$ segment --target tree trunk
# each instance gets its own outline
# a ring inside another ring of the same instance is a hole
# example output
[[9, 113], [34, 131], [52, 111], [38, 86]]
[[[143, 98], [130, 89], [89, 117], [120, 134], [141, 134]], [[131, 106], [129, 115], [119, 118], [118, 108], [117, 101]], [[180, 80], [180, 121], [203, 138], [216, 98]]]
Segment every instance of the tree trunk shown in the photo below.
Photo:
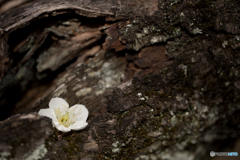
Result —
[[[108, 0], [89, 1], [81, 0], [38, 0], [32, 1], [24, 0], [20, 1], [16, 0], [8, 1], [0, 0], [0, 97], [1, 112], [0, 133], [0, 158], [5, 159], [78, 159], [86, 160], [95, 159], [133, 159], [137, 160], [146, 159], [152, 160], [161, 159], [210, 159], [210, 151], [222, 152], [233, 145], [239, 135], [240, 96], [240, 2], [236, 0], [217, 0], [213, 1], [205, 0], [178, 0], [174, 1], [168, 0], [135, 0], [131, 1], [123, 0], [114, 1]], [[53, 127], [49, 118], [40, 116], [35, 113], [44, 108], [48, 108], [49, 100], [54, 97], [63, 97], [71, 106], [78, 103], [85, 105], [89, 111], [88, 126], [83, 130], [66, 133], [59, 132]], [[227, 151], [237, 152], [233, 148]]]

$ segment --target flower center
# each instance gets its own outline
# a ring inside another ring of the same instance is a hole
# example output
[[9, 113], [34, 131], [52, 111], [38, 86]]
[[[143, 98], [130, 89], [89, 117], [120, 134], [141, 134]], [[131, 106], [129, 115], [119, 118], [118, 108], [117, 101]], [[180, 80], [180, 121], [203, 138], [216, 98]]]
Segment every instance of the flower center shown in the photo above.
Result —
[[59, 118], [61, 119], [59, 119], [61, 123], [66, 124], [69, 118], [69, 113], [67, 112], [66, 114], [61, 117]]
[[66, 110], [65, 114], [61, 114], [65, 112], [61, 112], [60, 108], [56, 108], [55, 111], [56, 117], [59, 123], [64, 126], [67, 127], [68, 127], [72, 124], [74, 123], [74, 118], [70, 116], [69, 117], [69, 112], [67, 111]]

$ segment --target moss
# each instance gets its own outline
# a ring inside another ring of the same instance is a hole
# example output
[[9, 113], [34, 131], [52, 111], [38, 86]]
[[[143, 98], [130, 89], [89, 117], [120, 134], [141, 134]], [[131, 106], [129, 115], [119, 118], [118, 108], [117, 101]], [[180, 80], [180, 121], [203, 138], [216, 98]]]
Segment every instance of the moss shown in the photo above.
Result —
[[65, 147], [63, 147], [63, 150], [70, 156], [76, 155], [80, 150], [79, 146], [78, 145], [79, 142], [81, 142], [81, 138], [80, 135], [76, 134], [74, 130], [73, 133], [65, 137], [62, 137], [69, 142], [69, 146]]
[[[45, 145], [48, 151], [50, 151], [52, 147], [53, 144], [55, 144], [53, 143], [57, 141], [56, 135], [54, 133], [53, 135], [48, 137], [45, 141]], [[56, 130], [56, 129], [55, 128], [55, 130]]]
[[[147, 136], [148, 130], [148, 128], [145, 123], [145, 125], [140, 124], [142, 125], [140, 125], [133, 129], [131, 131], [132, 136], [127, 135], [123, 135], [125, 136], [121, 138], [121, 141], [124, 142], [125, 146], [119, 147], [121, 148], [120, 152], [116, 158], [119, 159], [128, 159], [134, 155], [132, 154], [135, 154], [141, 151], [141, 149], [145, 148], [146, 147], [152, 143], [152, 138]], [[133, 137], [132, 139], [129, 137]]]

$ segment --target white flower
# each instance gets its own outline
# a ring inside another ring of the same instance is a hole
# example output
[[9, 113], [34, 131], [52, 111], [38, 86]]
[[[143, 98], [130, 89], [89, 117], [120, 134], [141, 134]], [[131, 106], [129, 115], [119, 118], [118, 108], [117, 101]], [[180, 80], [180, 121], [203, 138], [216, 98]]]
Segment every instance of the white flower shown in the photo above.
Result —
[[52, 119], [53, 126], [57, 128], [60, 131], [64, 132], [68, 132], [72, 130], [80, 130], [85, 128], [88, 124], [86, 121], [89, 113], [87, 109], [84, 105], [77, 104], [69, 108], [69, 106], [67, 102], [64, 99], [60, 98], [52, 98], [49, 103], [49, 109], [42, 109], [37, 113], [40, 115], [48, 117]]

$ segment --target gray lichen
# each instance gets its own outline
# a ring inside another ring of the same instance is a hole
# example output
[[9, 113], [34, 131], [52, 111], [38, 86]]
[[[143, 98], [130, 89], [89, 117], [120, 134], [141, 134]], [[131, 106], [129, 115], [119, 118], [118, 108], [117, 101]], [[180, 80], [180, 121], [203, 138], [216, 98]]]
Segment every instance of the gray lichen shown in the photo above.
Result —
[[41, 159], [46, 155], [47, 151], [47, 150], [44, 144], [43, 144], [39, 146], [33, 150], [28, 153], [27, 153], [20, 159], [25, 160], [37, 160]]

